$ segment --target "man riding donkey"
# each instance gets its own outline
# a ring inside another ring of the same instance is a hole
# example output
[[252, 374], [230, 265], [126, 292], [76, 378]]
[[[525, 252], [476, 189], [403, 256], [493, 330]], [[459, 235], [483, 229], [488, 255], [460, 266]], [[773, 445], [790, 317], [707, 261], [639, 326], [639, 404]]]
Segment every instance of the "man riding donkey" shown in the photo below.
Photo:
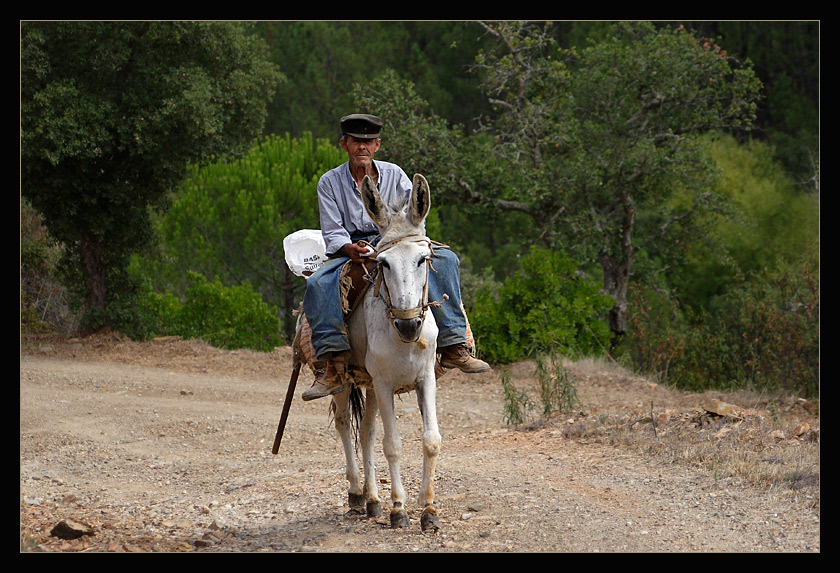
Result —
[[[372, 178], [387, 205], [412, 194], [412, 182], [400, 167], [392, 163], [373, 160], [381, 144], [382, 119], [372, 115], [354, 114], [340, 119], [340, 146], [348, 155], [348, 161], [322, 175], [317, 187], [321, 230], [326, 245], [327, 261], [307, 279], [303, 308], [311, 333], [311, 343], [315, 358], [310, 364], [317, 375], [312, 387], [303, 393], [302, 398], [308, 401], [337, 393], [343, 390], [341, 376], [349, 358], [350, 346], [345, 325], [346, 297], [342, 296], [348, 261], [365, 265], [372, 246], [378, 239], [378, 230], [364, 208], [359, 190], [365, 174]], [[431, 308], [439, 330], [437, 344], [440, 354], [440, 365], [445, 368], [457, 368], [464, 372], [475, 373], [489, 370], [490, 366], [472, 355], [472, 347], [468, 340], [468, 326], [460, 295], [459, 259], [455, 253], [441, 245], [434, 248], [434, 271], [429, 278], [429, 296], [431, 300], [445, 300], [443, 304]]]

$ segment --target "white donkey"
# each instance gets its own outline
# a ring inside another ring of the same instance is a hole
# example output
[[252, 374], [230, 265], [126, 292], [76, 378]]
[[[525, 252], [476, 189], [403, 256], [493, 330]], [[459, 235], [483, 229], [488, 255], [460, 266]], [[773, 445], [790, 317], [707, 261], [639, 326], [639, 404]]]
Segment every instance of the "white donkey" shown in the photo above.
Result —
[[[373, 284], [351, 316], [348, 322], [352, 361], [370, 375], [358, 377], [341, 392], [333, 397], [336, 428], [342, 440], [346, 459], [346, 476], [349, 482], [348, 497], [351, 507], [358, 508], [364, 504], [368, 516], [381, 515], [374, 463], [375, 421], [377, 409], [381, 415], [384, 430], [383, 447], [390, 471], [392, 507], [390, 517], [392, 527], [404, 527], [408, 525], [405, 503], [406, 496], [400, 472], [401, 440], [397, 430], [394, 409], [394, 394], [412, 390], [416, 392], [423, 425], [422, 443], [424, 458], [422, 481], [418, 502], [422, 509], [421, 530], [437, 530], [440, 526], [435, 507], [433, 481], [441, 442], [436, 411], [436, 386], [435, 365], [438, 328], [433, 317], [428, 317], [428, 302], [428, 273], [432, 270], [432, 244], [422, 230], [430, 205], [429, 185], [421, 174], [414, 175], [412, 195], [405, 205], [393, 206], [385, 205], [370, 177], [363, 178], [361, 193], [366, 210], [380, 229], [381, 237], [375, 252], [378, 268]], [[359, 398], [359, 386], [367, 389], [360, 429], [364, 478], [362, 483], [354, 448], [352, 398]]]

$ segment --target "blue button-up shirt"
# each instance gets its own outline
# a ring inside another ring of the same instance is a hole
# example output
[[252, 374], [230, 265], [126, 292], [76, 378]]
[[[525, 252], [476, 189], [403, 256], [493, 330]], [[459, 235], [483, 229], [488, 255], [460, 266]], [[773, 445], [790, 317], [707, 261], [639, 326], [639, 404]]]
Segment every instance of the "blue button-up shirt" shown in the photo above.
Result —
[[[335, 253], [344, 245], [352, 242], [351, 235], [367, 235], [376, 234], [380, 231], [367, 213], [362, 202], [360, 191], [351, 174], [348, 161], [322, 175], [317, 187], [322, 235], [326, 244], [326, 252], [329, 256]], [[412, 182], [400, 167], [392, 163], [374, 160], [373, 164], [378, 174], [378, 188], [383, 201], [389, 205], [399, 198], [410, 195], [412, 190]]]

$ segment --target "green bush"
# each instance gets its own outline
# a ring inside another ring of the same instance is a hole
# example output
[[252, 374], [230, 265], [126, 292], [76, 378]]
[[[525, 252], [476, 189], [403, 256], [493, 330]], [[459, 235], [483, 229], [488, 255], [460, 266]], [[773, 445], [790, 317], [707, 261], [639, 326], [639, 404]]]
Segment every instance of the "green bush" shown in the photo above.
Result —
[[124, 322], [121, 326], [121, 332], [134, 340], [147, 340], [157, 336], [174, 335], [179, 331], [181, 305], [177, 297], [170, 292], [160, 293], [154, 292], [150, 280], [147, 279], [140, 284], [137, 295], [134, 300], [134, 308], [130, 315], [131, 319]]
[[189, 273], [191, 285], [187, 290], [185, 303], [181, 304], [175, 296], [169, 292], [162, 294], [153, 292], [149, 282], [145, 283], [138, 298], [137, 321], [128, 334], [134, 338], [147, 339], [155, 336], [176, 335], [191, 339], [201, 339], [214, 346], [228, 349], [247, 348], [259, 351], [270, 351], [280, 343], [276, 309], [268, 305], [247, 283], [239, 286], [226, 287], [217, 279], [211, 283], [199, 273]]
[[276, 309], [268, 306], [257, 293], [247, 284], [227, 288], [217, 279], [211, 283], [198, 273], [190, 273], [192, 285], [187, 291], [187, 298], [181, 309], [180, 316], [179, 334], [188, 338], [200, 338], [215, 346], [231, 349], [246, 348], [263, 351], [269, 351], [279, 344], [279, 325]]
[[627, 333], [622, 349], [627, 355], [634, 370], [668, 379], [674, 359], [684, 346], [686, 328], [685, 311], [678, 302], [662, 296], [655, 288], [637, 283], [632, 283], [628, 289], [628, 305], [634, 312], [629, 313]]
[[797, 265], [787, 264], [771, 271], [766, 271], [717, 298], [710, 308], [694, 315], [669, 312], [648, 293], [635, 290], [634, 303], [635, 315], [627, 345], [635, 367], [642, 372], [657, 372], [679, 388], [695, 391], [736, 388], [782, 390], [810, 397], [819, 395], [819, 278], [818, 263], [815, 252], [810, 259]]
[[470, 315], [471, 325], [483, 356], [492, 362], [507, 363], [534, 357], [536, 353], [551, 351], [571, 355], [598, 355], [609, 344], [610, 334], [602, 315], [614, 304], [608, 296], [601, 294], [597, 282], [578, 273], [578, 265], [563, 253], [534, 247], [521, 261], [521, 268], [494, 293], [489, 287], [477, 292]]

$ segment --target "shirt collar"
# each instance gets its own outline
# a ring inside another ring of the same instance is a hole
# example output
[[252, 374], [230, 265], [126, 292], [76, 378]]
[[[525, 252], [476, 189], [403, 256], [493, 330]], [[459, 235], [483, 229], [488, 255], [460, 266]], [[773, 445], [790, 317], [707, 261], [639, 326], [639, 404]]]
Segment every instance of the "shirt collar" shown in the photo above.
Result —
[[[355, 180], [350, 172], [349, 161], [344, 164], [345, 168], [345, 176], [349, 182], [351, 188], [360, 193], [360, 188], [359, 190], [357, 186]], [[377, 164], [377, 160], [372, 160], [372, 163], [377, 175], [377, 180], [376, 185], [378, 186], [381, 181], [381, 172]]]

